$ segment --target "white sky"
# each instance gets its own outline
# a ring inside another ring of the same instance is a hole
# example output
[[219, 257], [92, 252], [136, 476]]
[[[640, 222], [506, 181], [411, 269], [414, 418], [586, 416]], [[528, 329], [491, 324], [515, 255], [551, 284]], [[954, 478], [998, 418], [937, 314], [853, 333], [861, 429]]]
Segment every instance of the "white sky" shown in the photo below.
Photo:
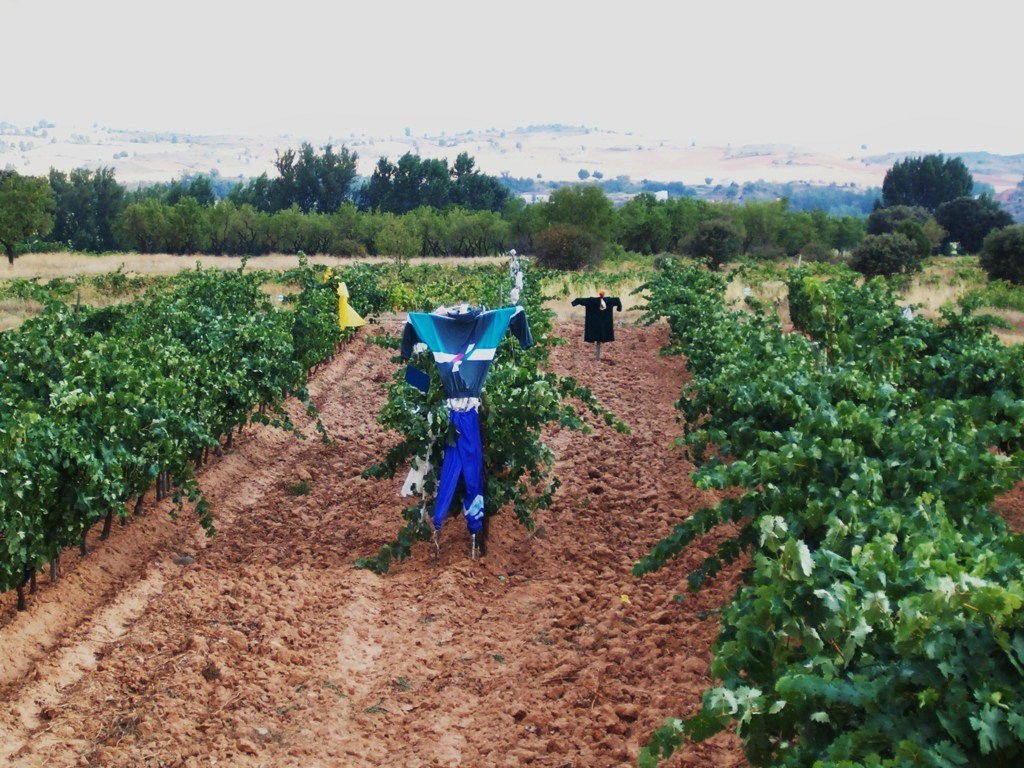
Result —
[[485, 0], [292, 0], [288, 2], [205, 0], [0, 0], [0, 119], [22, 124], [45, 119], [61, 124], [202, 133], [300, 134], [344, 137], [354, 132], [421, 134], [560, 123], [717, 145], [773, 142], [854, 151], [865, 143], [870, 151], [1024, 153], [1024, 102], [1020, 93], [1024, 7], [1011, 0], [861, 0], [632, 0], [610, 4], [589, 0], [521, 0], [499, 4]]

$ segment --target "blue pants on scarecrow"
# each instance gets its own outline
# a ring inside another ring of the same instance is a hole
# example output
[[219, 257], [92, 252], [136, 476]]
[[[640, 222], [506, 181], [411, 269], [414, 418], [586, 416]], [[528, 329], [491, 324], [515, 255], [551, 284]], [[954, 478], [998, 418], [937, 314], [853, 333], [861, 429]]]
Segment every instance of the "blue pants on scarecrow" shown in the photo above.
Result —
[[475, 408], [465, 412], [451, 411], [450, 418], [457, 434], [455, 444], [446, 447], [440, 475], [433, 520], [434, 529], [440, 529], [447, 515], [460, 478], [463, 480], [465, 492], [463, 508], [469, 532], [473, 534], [479, 533], [483, 526], [484, 511], [483, 482], [483, 454], [478, 412]]

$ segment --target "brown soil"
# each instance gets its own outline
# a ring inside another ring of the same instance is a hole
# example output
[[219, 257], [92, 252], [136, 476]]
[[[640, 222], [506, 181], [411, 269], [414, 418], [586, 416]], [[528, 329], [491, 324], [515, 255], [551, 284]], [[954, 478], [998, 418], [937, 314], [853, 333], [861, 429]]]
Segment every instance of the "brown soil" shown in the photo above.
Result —
[[[678, 432], [673, 404], [686, 375], [682, 360], [657, 356], [667, 330], [624, 324], [596, 361], [593, 345], [582, 342], [582, 319], [558, 327], [567, 344], [553, 350], [553, 370], [577, 377], [633, 429], [623, 436], [594, 419], [592, 434], [552, 428], [547, 434], [562, 485], [532, 536], [507, 513], [493, 519], [487, 557], [472, 561], [462, 520], [449, 519], [439, 560], [426, 542], [384, 578], [352, 567], [355, 558], [374, 554], [400, 527], [402, 477], [378, 481], [359, 478], [398, 439], [375, 422], [385, 396], [382, 384], [395, 369], [388, 352], [358, 338], [312, 376], [311, 394], [334, 441], [302, 440], [271, 428], [249, 427], [230, 450], [202, 469], [201, 482], [217, 519], [218, 535], [208, 540], [187, 513], [175, 521], [150, 499], [145, 516], [118, 527], [104, 543], [93, 532], [89, 556], [66, 553], [57, 585], [42, 576], [26, 612], [16, 613], [13, 592], [0, 597], [0, 724], [0, 762], [16, 766], [515, 766], [635, 766], [637, 751], [665, 717], [694, 712], [709, 681], [710, 648], [718, 628], [714, 613], [736, 589], [737, 574], [728, 572], [698, 595], [676, 602], [701, 545], [681, 562], [639, 581], [629, 569], [673, 523], [712, 500], [690, 486], [691, 465], [670, 445]], [[725, 733], [709, 743], [687, 747], [669, 766], [743, 766], [738, 739]], [[310, 492], [294, 493], [302, 479]]]
[[[220, 531], [208, 540], [186, 514], [173, 521], [165, 504], [149, 503], [145, 516], [118, 527], [85, 558], [68, 552], [57, 585], [43, 578], [26, 612], [16, 613], [13, 594], [0, 596], [0, 761], [12, 766], [423, 766], [634, 766], [639, 747], [665, 718], [694, 712], [709, 681], [710, 648], [718, 630], [714, 612], [730, 598], [739, 580], [734, 568], [682, 602], [686, 572], [715, 544], [699, 541], [676, 563], [639, 581], [629, 569], [673, 523], [714, 500], [689, 484], [691, 465], [671, 445], [679, 430], [673, 405], [687, 374], [680, 358], [658, 357], [667, 329], [624, 324], [597, 361], [579, 322], [562, 321], [557, 330], [568, 342], [553, 351], [553, 369], [591, 386], [603, 404], [630, 424], [633, 434], [621, 435], [594, 420], [592, 434], [552, 428], [548, 433], [563, 485], [531, 536], [506, 513], [494, 518], [487, 557], [472, 561], [462, 520], [449, 519], [439, 560], [426, 542], [384, 578], [352, 567], [355, 558], [374, 554], [399, 528], [401, 477], [379, 481], [359, 478], [398, 438], [376, 424], [385, 382], [394, 369], [389, 352], [357, 338], [311, 378], [310, 392], [335, 441], [301, 440], [271, 428], [251, 428], [200, 474]], [[738, 740], [728, 733], [678, 752], [665, 766], [745, 766]], [[1020, 502], [1003, 502], [1019, 518]]]

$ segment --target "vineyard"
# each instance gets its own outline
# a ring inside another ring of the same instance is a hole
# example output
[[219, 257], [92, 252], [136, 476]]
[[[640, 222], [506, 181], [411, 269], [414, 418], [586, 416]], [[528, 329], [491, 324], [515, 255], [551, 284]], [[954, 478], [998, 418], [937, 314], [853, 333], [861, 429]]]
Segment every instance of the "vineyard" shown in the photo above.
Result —
[[643, 756], [644, 765], [673, 752], [684, 735], [700, 740], [735, 723], [750, 762], [759, 765], [916, 765], [959, 766], [1006, 765], [1024, 753], [1024, 574], [1021, 543], [992, 507], [997, 495], [1013, 488], [1021, 476], [1024, 387], [1021, 347], [1004, 347], [968, 306], [931, 321], [903, 307], [883, 281], [822, 280], [794, 270], [788, 282], [788, 312], [797, 333], [783, 333], [777, 315], [750, 299], [747, 312], [725, 306], [725, 280], [698, 267], [669, 264], [653, 283], [649, 319], [664, 318], [670, 324], [673, 348], [686, 353], [692, 380], [680, 399], [686, 445], [699, 467], [696, 486], [739, 492], [683, 521], [633, 569], [638, 576], [659, 569], [705, 533], [727, 525], [730, 535], [688, 577], [695, 591], [726, 564], [745, 559], [744, 585], [724, 611], [710, 673], [721, 683], [707, 693], [700, 713], [667, 722]]
[[[435, 373], [425, 394], [406, 384], [397, 352], [406, 310], [467, 301], [499, 305], [509, 283], [503, 266], [423, 271], [384, 281], [379, 267], [334, 273], [305, 265], [274, 280], [292, 287], [283, 305], [261, 289], [268, 275], [196, 269], [129, 302], [97, 310], [36, 296], [46, 309], [15, 332], [3, 334], [3, 445], [0, 677], [0, 756], [16, 766], [383, 765], [774, 765], [1003, 765], [1021, 753], [1023, 633], [1021, 547], [1002, 519], [1018, 521], [1023, 365], [1019, 348], [1004, 347], [971, 312], [946, 312], [937, 322], [905, 312], [886, 287], [791, 273], [787, 284], [794, 334], [756, 300], [730, 307], [721, 277], [689, 264], [667, 261], [642, 298], [622, 296], [631, 310], [599, 360], [582, 338], [583, 317], [550, 315], [542, 303], [546, 275], [531, 272], [523, 300], [537, 344], [527, 351], [509, 337], [498, 349], [481, 411], [490, 521], [486, 556], [472, 560], [464, 523], [449, 519], [436, 555], [421, 517], [422, 500], [399, 495], [410, 458], [442, 448], [430, 432], [444, 408]], [[355, 332], [336, 326], [335, 288], [342, 280], [373, 322]]]

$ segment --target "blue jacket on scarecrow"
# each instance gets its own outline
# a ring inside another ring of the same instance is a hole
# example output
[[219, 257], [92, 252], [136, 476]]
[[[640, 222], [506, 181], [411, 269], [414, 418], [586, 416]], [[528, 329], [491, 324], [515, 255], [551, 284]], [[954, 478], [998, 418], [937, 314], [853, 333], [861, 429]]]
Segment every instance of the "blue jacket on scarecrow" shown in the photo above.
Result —
[[476, 534], [482, 529], [484, 516], [482, 443], [478, 415], [479, 398], [490, 366], [498, 346], [509, 329], [525, 349], [531, 348], [533, 341], [524, 309], [520, 306], [489, 310], [463, 306], [439, 309], [431, 313], [410, 313], [402, 338], [401, 357], [408, 360], [418, 343], [423, 343], [432, 353], [449, 400], [450, 420], [458, 435], [454, 445], [446, 446], [438, 487], [433, 522], [436, 531], [441, 528], [461, 476], [465, 485], [464, 512], [470, 534]]

